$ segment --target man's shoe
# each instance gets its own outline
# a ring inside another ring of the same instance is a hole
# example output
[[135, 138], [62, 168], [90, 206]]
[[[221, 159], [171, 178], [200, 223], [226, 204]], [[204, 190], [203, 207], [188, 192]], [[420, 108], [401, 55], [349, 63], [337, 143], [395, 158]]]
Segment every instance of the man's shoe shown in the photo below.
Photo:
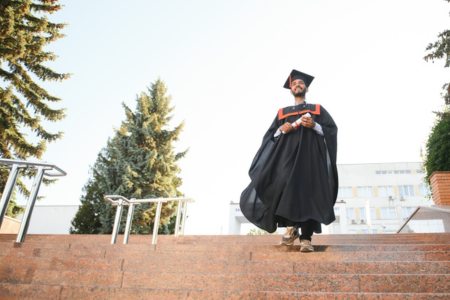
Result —
[[282, 237], [282, 239], [281, 244], [284, 245], [289, 246], [293, 245], [295, 241], [299, 236], [298, 230], [296, 228], [292, 227], [288, 227], [285, 233]]
[[310, 240], [304, 239], [302, 240], [300, 240], [300, 252], [314, 252], [314, 247], [312, 245]]

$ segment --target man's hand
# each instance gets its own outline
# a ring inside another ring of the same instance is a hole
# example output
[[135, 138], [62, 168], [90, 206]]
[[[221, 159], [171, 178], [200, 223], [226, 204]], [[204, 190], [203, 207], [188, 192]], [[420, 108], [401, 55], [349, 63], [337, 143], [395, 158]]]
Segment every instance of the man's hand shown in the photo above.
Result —
[[283, 124], [280, 128], [281, 131], [285, 134], [286, 134], [294, 130], [293, 125], [292, 127], [291, 123], [287, 122]]
[[307, 116], [303, 116], [302, 118], [301, 125], [308, 128], [313, 128], [315, 127], [315, 123], [313, 119], [312, 118]]

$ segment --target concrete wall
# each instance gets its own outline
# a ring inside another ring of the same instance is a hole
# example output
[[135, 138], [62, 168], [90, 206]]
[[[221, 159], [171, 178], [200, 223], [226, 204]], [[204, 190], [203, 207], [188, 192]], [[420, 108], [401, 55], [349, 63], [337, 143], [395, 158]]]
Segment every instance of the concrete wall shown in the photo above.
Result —
[[75, 215], [78, 210], [79, 206], [77, 205], [36, 205], [33, 210], [33, 212], [29, 226], [28, 231], [29, 234], [69, 234], [69, 230], [71, 225], [71, 222]]

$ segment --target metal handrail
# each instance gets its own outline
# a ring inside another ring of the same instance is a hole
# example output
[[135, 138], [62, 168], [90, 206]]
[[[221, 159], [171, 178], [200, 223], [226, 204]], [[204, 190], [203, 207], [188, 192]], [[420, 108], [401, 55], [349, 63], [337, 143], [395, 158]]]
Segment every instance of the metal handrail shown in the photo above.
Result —
[[45, 162], [30, 162], [22, 160], [4, 159], [0, 159], [0, 164], [7, 165], [18, 165], [20, 169], [21, 168], [34, 167], [46, 167], [45, 170], [55, 170], [59, 173], [54, 174], [54, 173], [43, 172], [45, 176], [56, 177], [60, 177], [65, 176], [68, 174], [60, 168], [53, 164], [52, 164]]
[[426, 210], [430, 210], [439, 212], [450, 213], [450, 209], [443, 208], [431, 206], [418, 206], [414, 211], [405, 221], [397, 231], [396, 233], [401, 233], [401, 232], [405, 226], [409, 223], [409, 221], [413, 219], [416, 214], [422, 209]]
[[[163, 202], [178, 201], [179, 203], [177, 210], [177, 213], [175, 229], [175, 236], [179, 235], [181, 225], [181, 232], [184, 233], [184, 226], [186, 217], [187, 203], [189, 202], [193, 202], [193, 199], [189, 198], [176, 197], [160, 198], [134, 199], [136, 198], [128, 199], [120, 195], [107, 195], [103, 198], [117, 207], [112, 233], [111, 244], [115, 244], [116, 242], [120, 225], [120, 221], [122, 214], [123, 206], [129, 206], [128, 210], [124, 236], [123, 244], [127, 244], [129, 239], [131, 228], [132, 219], [134, 211], [134, 206], [144, 203], [157, 203], [156, 213], [154, 223], [152, 238], [152, 245], [156, 245], [157, 241], [160, 217]], [[183, 210], [183, 213], [181, 217], [181, 210]]]
[[[36, 168], [37, 170], [28, 200], [16, 240], [17, 244], [24, 242], [37, 196], [44, 176], [55, 177], [65, 176], [67, 173], [55, 165], [44, 162], [30, 162], [22, 160], [4, 159], [0, 159], [0, 165], [5, 165], [10, 167], [11, 169], [0, 200], [0, 227], [1, 227], [11, 197], [17, 180], [18, 174], [20, 169], [32, 168]], [[50, 171], [57, 171], [55, 173]]]

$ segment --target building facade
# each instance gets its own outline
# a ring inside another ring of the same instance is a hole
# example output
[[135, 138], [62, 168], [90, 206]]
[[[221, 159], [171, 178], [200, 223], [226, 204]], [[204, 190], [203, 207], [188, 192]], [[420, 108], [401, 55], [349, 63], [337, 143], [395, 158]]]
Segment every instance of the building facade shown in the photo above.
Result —
[[339, 179], [339, 192], [335, 208], [336, 221], [327, 227], [328, 233], [395, 233], [404, 222], [415, 210], [419, 206], [431, 206], [432, 202], [429, 197], [430, 191], [424, 180], [424, 174], [422, 163], [414, 162], [405, 162], [401, 163], [346, 164], [338, 165]]

